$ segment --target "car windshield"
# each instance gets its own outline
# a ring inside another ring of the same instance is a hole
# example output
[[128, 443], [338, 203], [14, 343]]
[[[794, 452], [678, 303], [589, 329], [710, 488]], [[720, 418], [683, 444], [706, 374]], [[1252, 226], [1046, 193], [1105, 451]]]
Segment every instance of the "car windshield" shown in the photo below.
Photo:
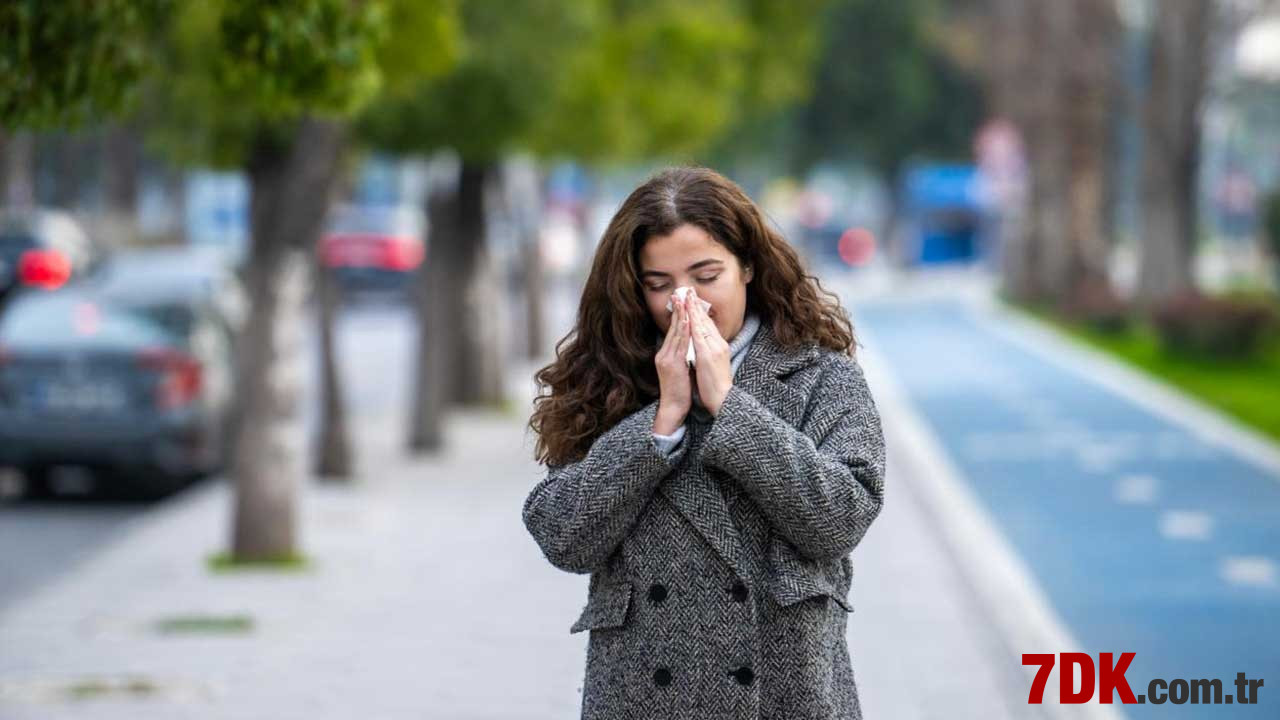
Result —
[[50, 296], [31, 302], [20, 303], [10, 309], [0, 323], [0, 344], [10, 348], [34, 348], [80, 346], [146, 347], [173, 344], [181, 338], [165, 322], [178, 326], [182, 321], [150, 308], [109, 305], [85, 296], [57, 297]]
[[167, 333], [176, 338], [185, 338], [190, 334], [195, 321], [195, 313], [188, 305], [177, 303], [150, 303], [148, 304], [124, 305], [121, 310], [142, 318], [164, 329]]

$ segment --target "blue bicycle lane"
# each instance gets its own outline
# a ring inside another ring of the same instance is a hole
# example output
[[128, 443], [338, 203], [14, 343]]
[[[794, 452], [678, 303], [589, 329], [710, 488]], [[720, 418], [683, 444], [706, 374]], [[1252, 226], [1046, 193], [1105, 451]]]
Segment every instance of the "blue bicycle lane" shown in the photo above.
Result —
[[993, 318], [978, 318], [982, 310], [957, 302], [898, 303], [865, 301], [850, 306], [856, 332], [881, 358], [1001, 532], [1017, 552], [1080, 647], [1097, 661], [1101, 652], [1136, 654], [1125, 675], [1135, 695], [1146, 693], [1149, 679], [1222, 679], [1222, 695], [1236, 695], [1236, 673], [1265, 681], [1256, 691], [1258, 704], [1208, 705], [1116, 705], [1130, 718], [1280, 718], [1280, 586], [1275, 571], [1280, 558], [1280, 477], [1224, 446], [1214, 445], [1088, 377], [1088, 369], [1065, 367], [992, 327]]

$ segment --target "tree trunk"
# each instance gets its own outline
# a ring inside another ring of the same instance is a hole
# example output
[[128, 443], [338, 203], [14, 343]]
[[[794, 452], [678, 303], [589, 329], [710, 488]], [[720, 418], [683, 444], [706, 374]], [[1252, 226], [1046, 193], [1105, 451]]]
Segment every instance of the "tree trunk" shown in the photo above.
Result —
[[916, 258], [908, 257], [908, 251], [915, 247], [914, 243], [907, 242], [907, 226], [903, 216], [906, 211], [906, 199], [901, 176], [901, 165], [881, 169], [880, 178], [887, 191], [888, 201], [887, 212], [880, 230], [881, 249], [892, 268], [897, 269], [907, 268], [915, 264]]
[[984, 55], [987, 61], [984, 67], [985, 88], [994, 116], [1008, 118], [1018, 128], [1026, 158], [1026, 183], [1020, 207], [1006, 208], [1001, 217], [1001, 283], [1005, 294], [1020, 302], [1038, 302], [1043, 296], [1039, 271], [1042, 248], [1057, 230], [1056, 205], [1047, 200], [1058, 183], [1050, 171], [1056, 164], [1060, 150], [1048, 125], [1055, 110], [1052, 79], [1057, 69], [1052, 57], [1046, 50], [1052, 39], [1052, 20], [1044, 4], [1012, 0], [988, 0], [984, 33], [990, 40], [991, 52]]
[[3, 148], [4, 167], [0, 169], [3, 175], [4, 185], [3, 205], [13, 208], [31, 208], [35, 203], [34, 168], [34, 138], [29, 131], [20, 131], [6, 136]]
[[545, 337], [545, 312], [546, 286], [539, 237], [536, 230], [522, 231], [522, 241], [526, 316], [525, 320], [527, 328], [525, 357], [530, 360], [537, 360], [542, 358], [546, 346]]
[[243, 404], [231, 468], [236, 491], [233, 524], [232, 553], [237, 561], [279, 559], [295, 553], [296, 501], [305, 455], [305, 436], [299, 412], [302, 313], [313, 245], [322, 225], [342, 143], [341, 126], [326, 121], [305, 120], [285, 147], [263, 138], [247, 166], [252, 191], [250, 211], [251, 239], [246, 271], [251, 308], [242, 342], [238, 383]]
[[507, 164], [502, 176], [504, 209], [515, 231], [521, 252], [520, 263], [522, 294], [525, 305], [526, 342], [524, 354], [527, 359], [536, 360], [541, 358], [546, 347], [545, 330], [545, 317], [546, 287], [540, 240], [541, 215], [543, 182], [538, 168], [531, 162], [513, 162]]
[[445, 385], [452, 372], [447, 366], [453, 359], [445, 350], [450, 322], [449, 298], [457, 294], [457, 278], [449, 272], [453, 263], [448, 256], [455, 245], [443, 240], [454, 232], [448, 225], [454, 214], [452, 208], [456, 195], [443, 192], [428, 192], [425, 211], [429, 219], [425, 258], [417, 272], [414, 288], [414, 304], [418, 322], [418, 343], [414, 373], [407, 444], [411, 453], [435, 452], [443, 446], [442, 429], [446, 408]]
[[1003, 284], [1007, 294], [1024, 301], [1070, 301], [1082, 287], [1106, 282], [1107, 244], [1103, 199], [1109, 167], [1104, 149], [1108, 143], [1107, 119], [1113, 108], [1115, 64], [1118, 57], [1119, 21], [1111, 0], [1081, 0], [1069, 3], [1026, 3], [1019, 0], [990, 0], [987, 33], [996, 44], [986, 69], [988, 93], [998, 114], [1012, 118], [1020, 131], [1027, 156], [1029, 189], [1021, 212], [1015, 210], [1002, 242]]
[[321, 369], [321, 411], [316, 463], [316, 473], [323, 478], [344, 479], [353, 476], [353, 460], [340, 370], [338, 366], [334, 328], [341, 300], [339, 284], [331, 269], [317, 261], [316, 268]]
[[141, 149], [136, 129], [127, 125], [109, 127], [103, 135], [103, 187], [105, 203], [103, 223], [107, 236], [112, 243], [118, 246], [137, 244], [140, 239], [137, 209], [140, 159]]
[[1197, 213], [1196, 184], [1199, 165], [1200, 126], [1199, 112], [1205, 86], [1207, 36], [1210, 30], [1211, 6], [1208, 0], [1166, 0], [1157, 4], [1150, 46], [1148, 95], [1143, 110], [1143, 134], [1141, 194], [1141, 253], [1136, 294], [1138, 303], [1148, 307], [1191, 287]]
[[91, 155], [92, 138], [80, 133], [62, 131], [49, 135], [42, 144], [49, 152], [52, 166], [55, 172], [52, 178], [52, 188], [36, 194], [50, 199], [55, 206], [70, 210], [76, 210], [79, 206], [87, 167], [93, 167], [87, 161]]
[[495, 171], [495, 165], [462, 162], [456, 192], [432, 193], [428, 198], [429, 249], [416, 292], [420, 333], [407, 444], [412, 452], [431, 451], [440, 447], [442, 416], [447, 404], [496, 405], [503, 401], [503, 364], [505, 353], [498, 322], [504, 289], [492, 269], [485, 237], [485, 184]]
[[453, 402], [465, 406], [498, 406], [504, 399], [503, 374], [506, 346], [500, 335], [500, 323], [506, 290], [489, 253], [487, 243], [485, 193], [488, 182], [496, 173], [496, 165], [464, 162], [460, 170], [455, 224], [456, 234], [450, 239], [458, 248], [457, 277], [461, 280], [462, 294], [453, 297], [451, 317], [459, 319], [452, 326], [456, 333], [456, 342], [447, 346], [453, 353], [454, 380], [450, 385]]
[[1109, 118], [1116, 112], [1120, 53], [1120, 26], [1114, 0], [1077, 0], [1067, 4], [1073, 10], [1069, 36], [1072, 42], [1061, 49], [1069, 54], [1061, 65], [1065, 72], [1060, 90], [1064, 139], [1067, 147], [1067, 239], [1052, 289], [1059, 303], [1075, 301], [1080, 293], [1092, 288], [1109, 287], [1108, 256], [1104, 194], [1110, 168], [1106, 151], [1110, 143]]

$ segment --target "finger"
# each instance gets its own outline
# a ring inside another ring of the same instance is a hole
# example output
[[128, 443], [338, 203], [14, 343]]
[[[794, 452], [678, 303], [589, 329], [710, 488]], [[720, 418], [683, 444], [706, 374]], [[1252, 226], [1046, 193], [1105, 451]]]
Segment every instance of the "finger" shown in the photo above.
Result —
[[690, 297], [690, 305], [689, 312], [693, 315], [695, 323], [704, 323], [710, 321], [709, 317], [703, 307], [701, 299], [696, 297], [691, 292]]
[[663, 342], [663, 347], [665, 347], [671, 343], [672, 339], [680, 334], [680, 313], [676, 312], [671, 314], [671, 322], [667, 322], [667, 336]]
[[708, 338], [703, 337], [704, 326], [697, 317], [691, 319], [689, 330], [690, 335], [695, 347], [695, 352], [698, 358], [706, 356], [704, 352], [708, 345]]
[[671, 328], [677, 334], [687, 321], [688, 317], [687, 305], [676, 298], [672, 297], [671, 301], [673, 308], [671, 319]]
[[[695, 313], [693, 324], [698, 332], [699, 337], [704, 332], [714, 333], [715, 337], [720, 337], [718, 328], [703, 308], [700, 299], [695, 298], [692, 302], [693, 307], [690, 312]], [[714, 342], [714, 338], [710, 337], [704, 339], [707, 343]]]

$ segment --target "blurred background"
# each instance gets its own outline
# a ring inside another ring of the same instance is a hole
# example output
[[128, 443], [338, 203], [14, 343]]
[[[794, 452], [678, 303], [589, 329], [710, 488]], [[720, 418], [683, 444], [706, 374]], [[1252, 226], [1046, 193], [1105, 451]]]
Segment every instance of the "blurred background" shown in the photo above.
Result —
[[0, 717], [319, 717], [544, 718], [577, 716], [587, 638], [567, 631], [585, 604], [586, 578], [558, 572], [543, 560], [518, 518], [523, 497], [543, 477], [527, 427], [537, 371], [569, 331], [596, 242], [622, 199], [655, 169], [674, 163], [708, 164], [742, 184], [850, 312], [890, 448], [887, 509], [855, 553], [849, 645], [867, 717], [1277, 717], [1279, 705], [1265, 684], [1252, 705], [1060, 703], [1056, 668], [1044, 704], [1026, 702], [1034, 673], [1022, 653], [1136, 653], [1126, 675], [1136, 695], [1154, 678], [1219, 679], [1231, 694], [1237, 673], [1280, 683], [1280, 1], [1266, 0], [712, 0], [705, 2], [430, 0], [72, 0], [0, 2]]

